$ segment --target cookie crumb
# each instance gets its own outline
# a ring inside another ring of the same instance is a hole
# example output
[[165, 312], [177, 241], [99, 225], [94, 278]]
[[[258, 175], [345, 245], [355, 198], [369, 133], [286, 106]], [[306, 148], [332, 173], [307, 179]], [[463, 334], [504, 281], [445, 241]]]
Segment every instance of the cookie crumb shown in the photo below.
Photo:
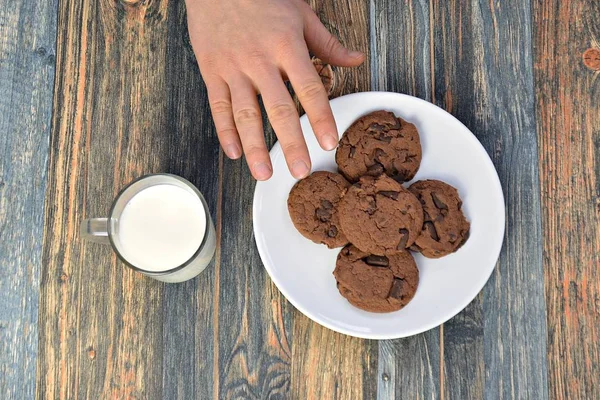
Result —
[[334, 86], [334, 75], [333, 70], [330, 64], [325, 63], [317, 57], [313, 57], [311, 61], [320, 77], [323, 84], [329, 97], [332, 94]]

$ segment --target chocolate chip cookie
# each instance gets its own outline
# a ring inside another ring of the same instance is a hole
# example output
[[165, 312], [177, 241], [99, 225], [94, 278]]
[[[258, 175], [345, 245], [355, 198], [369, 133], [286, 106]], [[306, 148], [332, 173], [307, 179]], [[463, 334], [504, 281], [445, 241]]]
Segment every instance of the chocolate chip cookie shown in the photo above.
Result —
[[419, 135], [415, 125], [395, 116], [392, 112], [384, 111], [376, 111], [362, 117], [353, 123], [343, 135], [336, 153], [336, 161], [340, 171], [348, 180], [355, 182], [362, 176], [366, 174], [375, 176], [384, 173], [400, 182], [405, 182], [411, 180], [419, 169], [422, 157], [422, 150]]
[[336, 279], [339, 292], [344, 297], [353, 305], [367, 311], [380, 313], [397, 311], [404, 307], [414, 297], [419, 281], [419, 273], [415, 261], [410, 253], [405, 250], [390, 256], [375, 256], [361, 251], [353, 245], [345, 246], [338, 256], [335, 269], [333, 273]]
[[306, 178], [297, 182], [290, 192], [288, 199], [288, 210], [295, 227], [302, 235], [316, 243], [326, 244], [329, 248], [341, 247], [347, 244], [348, 240], [340, 228], [338, 212], [338, 205], [342, 196], [350, 185], [344, 177], [339, 174], [323, 171], [313, 173]]
[[454, 252], [460, 248], [469, 238], [470, 226], [462, 211], [462, 202], [456, 189], [450, 185], [438, 180], [423, 180], [415, 183], [409, 187], [409, 191], [413, 193], [421, 202], [424, 213], [424, 222], [421, 233], [410, 250], [418, 251], [428, 258], [439, 258]]
[[423, 223], [423, 209], [417, 198], [400, 184], [385, 174], [378, 177], [364, 176], [355, 184], [349, 188], [339, 204], [339, 217], [342, 230], [351, 243], [363, 251], [374, 255], [391, 255], [402, 251], [412, 245], [420, 234]]

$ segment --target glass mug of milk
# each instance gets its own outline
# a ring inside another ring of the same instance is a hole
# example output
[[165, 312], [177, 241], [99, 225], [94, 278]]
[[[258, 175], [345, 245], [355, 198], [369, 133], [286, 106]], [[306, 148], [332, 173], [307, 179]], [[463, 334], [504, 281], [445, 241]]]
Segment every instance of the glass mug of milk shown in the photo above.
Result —
[[114, 201], [108, 218], [95, 218], [85, 220], [82, 225], [82, 235], [84, 239], [111, 245], [118, 257], [128, 266], [138, 272], [163, 282], [182, 282], [193, 278], [205, 269], [213, 257], [216, 247], [216, 233], [206, 202], [201, 193], [188, 181], [172, 174], [154, 174], [145, 176], [131, 183], [121, 191]]

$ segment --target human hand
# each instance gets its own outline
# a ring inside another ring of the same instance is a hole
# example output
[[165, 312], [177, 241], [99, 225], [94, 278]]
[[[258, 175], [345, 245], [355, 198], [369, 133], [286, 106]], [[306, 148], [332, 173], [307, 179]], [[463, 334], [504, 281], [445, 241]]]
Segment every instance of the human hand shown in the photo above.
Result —
[[270, 122], [280, 142], [290, 171], [295, 178], [303, 178], [309, 174], [311, 165], [295, 105], [283, 81], [288, 78], [307, 115], [320, 145], [325, 150], [332, 150], [337, 146], [338, 135], [326, 92], [309, 56], [309, 51], [329, 64], [348, 67], [360, 65], [365, 60], [362, 53], [346, 49], [329, 33], [309, 6], [302, 0], [186, 0], [191, 42], [208, 91], [209, 102], [220, 143], [226, 155], [234, 160], [241, 157], [243, 151], [252, 174], [258, 181], [271, 178], [272, 168], [264, 137], [261, 113], [257, 97], [260, 92]]

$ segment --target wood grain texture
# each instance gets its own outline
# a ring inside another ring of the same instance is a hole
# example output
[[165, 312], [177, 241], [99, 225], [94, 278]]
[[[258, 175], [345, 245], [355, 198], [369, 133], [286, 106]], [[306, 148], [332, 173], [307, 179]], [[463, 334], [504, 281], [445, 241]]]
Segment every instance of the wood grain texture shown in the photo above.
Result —
[[5, 399], [33, 398], [35, 389], [35, 372], [38, 349], [38, 329], [39, 279], [41, 269], [43, 208], [47, 177], [48, 143], [50, 128], [55, 60], [56, 1], [38, 2], [25, 2], [9, 0], [1, 2], [0, 21], [0, 269], [2, 273], [0, 280], [0, 392]]
[[294, 399], [375, 399], [377, 391], [375, 375], [377, 371], [377, 341], [360, 339], [337, 333], [317, 325], [302, 314], [297, 313], [294, 318], [294, 329], [292, 379], [292, 391]]
[[[470, 2], [430, 0], [311, 1], [328, 27], [349, 46], [372, 53], [368, 64], [356, 70], [337, 69], [333, 96], [370, 88], [406, 92], [431, 101], [452, 112], [477, 135], [498, 168], [507, 202], [507, 231], [501, 259], [486, 288], [467, 309], [439, 329], [408, 339], [377, 343], [339, 335], [321, 327], [291, 308], [267, 277], [252, 243], [251, 201], [254, 184], [243, 162], [225, 161], [219, 154], [203, 87], [187, 37], [183, 2], [165, 1], [61, 1], [48, 193], [44, 213], [34, 205], [42, 203], [45, 174], [45, 149], [54, 60], [52, 3], [12, 2], [0, 15], [0, 129], [20, 135], [0, 135], [0, 264], [7, 273], [0, 283], [4, 295], [0, 303], [0, 391], [10, 398], [32, 398], [37, 382], [37, 398], [375, 398], [481, 398], [600, 398], [599, 302], [600, 206], [599, 74], [583, 66], [582, 53], [590, 47], [600, 48], [599, 5], [591, 0], [531, 2]], [[130, 180], [146, 172], [176, 172], [198, 185], [209, 202], [222, 244], [213, 265], [196, 280], [180, 285], [166, 285], [138, 276], [122, 266], [107, 248], [79, 241], [80, 218], [105, 215], [115, 193]], [[45, 221], [41, 282], [37, 381], [33, 377], [36, 352], [37, 292], [41, 220]], [[540, 207], [545, 228], [543, 265]], [[535, 93], [532, 68], [535, 52]]]
[[381, 341], [379, 345], [378, 384], [378, 399], [441, 399], [441, 380], [440, 367], [441, 357], [439, 340], [440, 328], [436, 328], [427, 332], [409, 338]]
[[[166, 49], [167, 121], [166, 129], [170, 139], [167, 170], [185, 177], [198, 187], [207, 201], [220, 240], [222, 214], [219, 201], [223, 177], [219, 172], [219, 147], [209, 108], [207, 95], [189, 39], [184, 1], [168, 1]], [[216, 287], [221, 250], [217, 250], [215, 259], [200, 276], [191, 281], [175, 285], [165, 285], [163, 308], [163, 367], [162, 398], [167, 399], [208, 399], [216, 397], [213, 378], [217, 347], [214, 342], [218, 333], [215, 324], [218, 291]]]
[[[430, 5], [428, 0], [421, 0], [402, 2], [391, 0], [373, 0], [371, 4], [372, 47], [371, 68], [373, 89], [404, 93], [432, 101], [433, 76], [431, 52]], [[407, 338], [379, 342], [378, 382], [378, 399], [438, 399], [441, 395], [442, 377], [440, 367], [441, 348], [439, 327], [422, 334]]]
[[550, 397], [557, 399], [585, 399], [600, 398], [600, 262], [600, 114], [600, 72], [585, 68], [582, 55], [589, 48], [600, 49], [600, 2], [580, 0], [566, 2], [556, 1], [533, 2], [533, 19], [535, 46], [535, 75], [540, 162], [544, 235], [544, 262], [547, 308]]
[[[252, 202], [255, 183], [244, 160], [228, 161], [222, 163], [223, 188], [222, 214], [228, 216], [222, 220], [221, 265], [218, 283], [219, 290], [218, 333], [218, 376], [215, 384], [219, 391], [218, 398], [229, 399], [281, 399], [290, 398], [291, 360], [290, 328], [292, 312], [284, 298], [270, 280], [262, 264], [254, 242], [252, 218]], [[271, 146], [274, 141], [272, 130], [268, 129], [267, 144]]]
[[433, 77], [432, 39], [430, 21], [431, 13], [429, 0], [411, 0], [404, 2], [400, 2], [392, 0], [371, 0], [370, 22], [371, 26], [371, 69], [372, 89], [404, 93], [421, 98], [428, 101], [432, 101]]
[[461, 315], [444, 325], [444, 342], [445, 398], [547, 398], [546, 324], [541, 245], [541, 228], [537, 141], [535, 130], [531, 20], [530, 5], [528, 1], [487, 2], [433, 1], [435, 92], [436, 103], [452, 113], [473, 131], [492, 158], [500, 177], [507, 207], [507, 227], [504, 245], [498, 264], [483, 292]]
[[184, 8], [179, 2], [153, 1], [142, 2], [82, 1], [60, 1], [56, 83], [48, 192], [46, 204], [45, 234], [40, 307], [40, 355], [38, 363], [38, 398], [187, 398], [192, 393], [202, 398], [212, 397], [211, 373], [212, 369], [212, 302], [215, 271], [211, 268], [198, 279], [183, 285], [165, 285], [137, 274], [118, 262], [108, 247], [81, 242], [78, 225], [84, 217], [105, 216], [113, 198], [121, 187], [136, 177], [152, 172], [172, 172], [187, 178], [201, 188], [216, 218], [218, 178], [218, 148], [206, 108], [206, 98], [190, 49], [180, 45], [185, 42]]
[[[294, 399], [371, 399], [376, 396], [377, 350], [376, 342], [343, 336], [318, 325], [296, 311], [293, 318], [292, 365], [291, 393]], [[308, 2], [319, 16], [327, 28], [346, 46], [369, 54], [369, 2], [344, 0], [312, 1]], [[367, 60], [363, 65], [355, 69], [335, 68], [335, 84], [332, 97], [350, 93], [369, 90], [370, 86], [370, 66]]]
[[[451, 399], [472, 399], [495, 398], [495, 392], [486, 392], [484, 375], [485, 371], [484, 340], [482, 294], [479, 294], [464, 310], [443, 325], [442, 335], [443, 357], [443, 384], [444, 398]], [[502, 343], [503, 339], [497, 336], [495, 340]], [[490, 378], [494, 382], [495, 378]]]

